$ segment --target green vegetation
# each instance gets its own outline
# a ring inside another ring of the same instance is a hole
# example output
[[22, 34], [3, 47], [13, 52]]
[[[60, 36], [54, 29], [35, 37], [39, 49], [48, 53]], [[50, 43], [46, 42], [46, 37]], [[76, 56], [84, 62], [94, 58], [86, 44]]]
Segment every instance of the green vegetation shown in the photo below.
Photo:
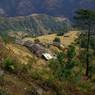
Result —
[[56, 37], [54, 37], [56, 38], [52, 41], [55, 42], [61, 43], [61, 42], [60, 38]]
[[[0, 32], [4, 41], [6, 44], [1, 48], [0, 49], [0, 95], [52, 95], [94, 95], [95, 91], [95, 33], [94, 35], [95, 27], [95, 11], [91, 10], [88, 10], [82, 9], [77, 11], [75, 17], [76, 23], [76, 28], [81, 29], [79, 36], [75, 41], [75, 42], [68, 46], [63, 46], [62, 48], [58, 48], [57, 45], [46, 44], [48, 43], [46, 39], [44, 38], [46, 41], [46, 43], [42, 43], [43, 42], [36, 38], [36, 35], [40, 35], [44, 34], [43, 31], [39, 30], [36, 29], [37, 24], [39, 26], [31, 16], [29, 17], [23, 17], [20, 21], [20, 18], [14, 19], [15, 18], [7, 19], [1, 19], [0, 26], [1, 31]], [[55, 57], [51, 60], [47, 61], [39, 57], [38, 57], [31, 52], [29, 51], [23, 45], [24, 50], [18, 45], [14, 44], [14, 45], [10, 45], [9, 43], [13, 44], [13, 42], [15, 38], [13, 38], [9, 37], [7, 33], [11, 30], [15, 32], [20, 31], [28, 32], [30, 36], [31, 33], [35, 38], [34, 43], [41, 43], [43, 44], [43, 48], [44, 48], [53, 55], [53, 53]], [[55, 44], [61, 45], [60, 44], [60, 43], [65, 44], [61, 42], [63, 37], [63, 40], [69, 38], [69, 37], [70, 36], [66, 37], [61, 36], [66, 32], [68, 32], [68, 25], [64, 22], [60, 22], [56, 23], [55, 19], [51, 17], [48, 18], [45, 14], [45, 17], [41, 19], [46, 30], [49, 30], [50, 35], [52, 30], [53, 32], [58, 31], [60, 32], [56, 33], [57, 35], [62, 37], [55, 37], [55, 33], [54, 35], [55, 39], [51, 41]], [[46, 48], [47, 45], [51, 46], [49, 47], [51, 48]], [[24, 62], [24, 57], [25, 59], [25, 65]], [[53, 51], [54, 47], [56, 49]], [[21, 53], [21, 56], [18, 55]], [[62, 31], [59, 30], [62, 29]], [[71, 35], [72, 37], [72, 32]], [[17, 51], [15, 50], [18, 49]], [[58, 49], [57, 51], [55, 50]]]
[[93, 46], [94, 46], [93, 41], [95, 40], [92, 41], [93, 38], [90, 38], [95, 36], [93, 33], [94, 33], [95, 21], [95, 11], [91, 10], [81, 9], [82, 10], [78, 10], [76, 13], [76, 17], [75, 15], [76, 22], [79, 28], [83, 29], [83, 33], [82, 31], [80, 37], [82, 37], [81, 41], [82, 40], [80, 43], [82, 44], [79, 44], [83, 47], [85, 47], [86, 51], [86, 61], [85, 59], [86, 66], [86, 70], [85, 75], [89, 77], [89, 66], [91, 62], [90, 61], [90, 45]]
[[63, 79], [69, 80], [69, 79], [77, 77], [77, 73], [79, 75], [80, 72], [81, 74], [80, 70], [78, 71], [73, 70], [75, 69], [75, 67], [79, 66], [79, 63], [75, 57], [76, 57], [76, 53], [75, 48], [74, 46], [69, 46], [69, 48], [66, 53], [62, 52], [58, 53], [57, 55], [57, 59], [55, 59], [51, 60], [49, 65], [52, 70], [57, 78], [61, 80], [65, 80]]
[[[4, 57], [4, 54], [8, 54], [6, 55], [9, 56], [10, 52], [9, 54], [5, 53], [4, 53], [2, 57], [3, 59], [2, 64], [4, 66], [0, 66], [5, 72], [4, 71], [4, 75], [1, 79], [1, 82], [5, 84], [0, 84], [1, 89], [3, 85], [3, 87], [6, 87], [6, 85], [10, 87], [10, 86], [14, 85], [16, 90], [18, 88], [23, 89], [22, 91], [22, 92], [20, 90], [19, 93], [21, 93], [25, 93], [21, 95], [29, 95], [33, 94], [35, 95], [39, 95], [40, 92], [37, 91], [39, 91], [38, 88], [42, 90], [41, 91], [45, 93], [41, 95], [64, 95], [64, 92], [66, 95], [70, 95], [70, 93], [73, 93], [73, 95], [75, 95], [76, 91], [80, 95], [81, 95], [80, 93], [83, 93], [83, 95], [87, 95], [89, 93], [88, 90], [91, 91], [93, 90], [92, 87], [94, 83], [94, 81], [93, 76], [95, 72], [93, 66], [92, 68], [92, 64], [89, 68], [89, 73], [91, 78], [89, 80], [81, 79], [84, 78], [83, 76], [85, 68], [84, 62], [85, 58], [82, 58], [86, 56], [82, 55], [78, 55], [78, 52], [76, 48], [73, 43], [73, 45], [68, 46], [67, 49], [57, 53], [56, 59], [53, 59], [49, 61], [49, 64], [44, 66], [39, 69], [38, 70], [39, 66], [40, 65], [36, 65], [41, 63], [37, 63], [38, 60], [34, 59], [34, 58], [29, 61], [29, 64], [25, 64], [17, 63], [16, 59], [15, 57], [15, 61], [13, 55], [12, 57]], [[11, 91], [14, 91], [12, 87], [10, 91], [9, 91], [10, 95], [12, 95], [10, 92]], [[25, 85], [24, 88], [23, 88], [23, 84]], [[9, 82], [6, 81], [10, 81], [10, 85]], [[22, 86], [21, 88], [20, 88], [21, 84]], [[18, 93], [18, 92], [14, 92], [17, 93]], [[4, 50], [3, 52], [5, 52]], [[82, 54], [81, 52], [80, 54]], [[84, 52], [83, 54], [85, 54]], [[45, 60], [44, 62], [46, 62]], [[9, 89], [8, 87], [7, 89]], [[15, 93], [14, 95], [16, 95]], [[93, 56], [92, 57], [93, 59]], [[24, 89], [25, 88], [25, 91]], [[73, 90], [70, 90], [71, 89]]]
[[10, 94], [6, 93], [6, 91], [0, 89], [0, 95], [8, 95]]
[[14, 70], [15, 66], [15, 65], [14, 61], [16, 61], [11, 59], [11, 58], [6, 58], [3, 63], [4, 63], [4, 68], [9, 71], [10, 71]]

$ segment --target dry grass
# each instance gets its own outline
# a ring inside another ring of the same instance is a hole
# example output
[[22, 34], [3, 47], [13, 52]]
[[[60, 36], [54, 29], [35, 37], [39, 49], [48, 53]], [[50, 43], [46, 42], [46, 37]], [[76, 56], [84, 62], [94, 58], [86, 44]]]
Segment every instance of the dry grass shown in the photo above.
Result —
[[[18, 63], [25, 64], [29, 64], [27, 63], [32, 64], [32, 67], [36, 69], [41, 69], [47, 65], [47, 62], [44, 60], [40, 58], [38, 58], [35, 56], [36, 55], [31, 52], [26, 48], [22, 46], [14, 44], [7, 44], [6, 47], [10, 52], [10, 56], [11, 54], [14, 58], [15, 56], [15, 60], [16, 59], [20, 62]], [[34, 64], [33, 65], [33, 63], [34, 63]]]
[[[55, 37], [59, 37], [60, 38], [62, 43], [66, 46], [71, 45], [69, 44], [73, 43], [77, 36], [77, 33], [80, 31], [71, 31], [67, 33], [63, 36], [56, 36], [56, 34], [46, 35], [41, 36], [34, 38], [29, 37], [22, 39], [25, 41], [29, 40], [34, 41], [35, 39], [39, 39], [40, 41], [40, 42], [44, 43], [48, 43], [52, 42], [55, 38]], [[67, 36], [69, 37], [64, 37]]]
[[[29, 63], [30, 59], [29, 61], [29, 58], [34, 59], [34, 57], [36, 61], [37, 60], [35, 63], [37, 64], [34, 64], [34, 68], [37, 67], [42, 67], [40, 66], [45, 65], [46, 62], [42, 59], [40, 58], [35, 57], [35, 55], [31, 53], [28, 49], [22, 46], [14, 44], [8, 44], [6, 45], [7, 49], [9, 49], [11, 53], [11, 55], [15, 56], [20, 62], [21, 63], [25, 64]], [[58, 36], [61, 40], [62, 43], [66, 46], [70, 45], [73, 41], [74, 43], [74, 41], [77, 36], [76, 36], [78, 32], [79, 31], [72, 31], [67, 33], [64, 35], [69, 37], [59, 36]], [[56, 35], [57, 34], [50, 34], [52, 35], [47, 35], [36, 37], [38, 38], [35, 38], [40, 40], [40, 42], [45, 43], [49, 43], [53, 41], [55, 39]], [[29, 40], [35, 41], [34, 40], [36, 39], [34, 38], [30, 38], [28, 37], [24, 39], [24, 41]], [[60, 50], [54, 47], [49, 48], [53, 51], [58, 51]]]
[[20, 62], [26, 64], [28, 63], [29, 58], [32, 58], [32, 54], [25, 48], [21, 46], [12, 44], [8, 44], [7, 43], [6, 48], [10, 50], [10, 53], [14, 56], [16, 56], [17, 60], [18, 58]]

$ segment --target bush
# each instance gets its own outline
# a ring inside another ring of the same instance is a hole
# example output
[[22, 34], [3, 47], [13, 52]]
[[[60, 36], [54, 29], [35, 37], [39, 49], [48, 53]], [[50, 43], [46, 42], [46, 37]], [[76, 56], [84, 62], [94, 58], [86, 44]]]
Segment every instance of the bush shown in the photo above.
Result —
[[[76, 52], [75, 47], [71, 46], [68, 47], [68, 48], [68, 52], [67, 50], [66, 54], [63, 52], [61, 52], [57, 54], [57, 58], [50, 61], [49, 67], [50, 67], [53, 73], [53, 74], [57, 79], [62, 80], [70, 80], [70, 82], [73, 77], [74, 79], [75, 77], [77, 81], [79, 77], [79, 75], [77, 79], [76, 77], [78, 76], [76, 75], [82, 73], [80, 72], [81, 68], [79, 66], [80, 62], [76, 59]], [[75, 69], [78, 68], [77, 70]]]
[[40, 43], [40, 40], [39, 39], [35, 39], [34, 42], [36, 43]]
[[15, 66], [15, 64], [14, 60], [13, 60], [10, 58], [6, 58], [3, 63], [4, 63], [4, 68], [9, 71], [14, 70]]
[[0, 95], [9, 95], [7, 92], [1, 89], [0, 90]]
[[60, 38], [56, 37], [53, 41], [53, 42], [57, 42], [60, 43], [61, 42]]
[[57, 34], [57, 36], [63, 36], [64, 35], [64, 31], [59, 31]]

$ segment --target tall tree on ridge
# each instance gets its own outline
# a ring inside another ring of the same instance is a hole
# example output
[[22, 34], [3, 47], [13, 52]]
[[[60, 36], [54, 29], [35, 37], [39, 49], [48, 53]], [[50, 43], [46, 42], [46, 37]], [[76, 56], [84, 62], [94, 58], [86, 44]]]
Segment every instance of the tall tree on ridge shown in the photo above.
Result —
[[85, 74], [88, 78], [89, 74], [89, 66], [90, 62], [89, 57], [91, 56], [89, 56], [90, 42], [91, 34], [93, 30], [93, 29], [95, 26], [95, 11], [93, 10], [83, 9], [81, 9], [77, 11], [75, 17], [74, 18], [76, 21], [76, 25], [77, 23], [78, 27], [80, 27], [84, 32], [81, 33], [87, 35], [86, 48], [86, 53], [87, 51], [86, 58], [86, 70]]

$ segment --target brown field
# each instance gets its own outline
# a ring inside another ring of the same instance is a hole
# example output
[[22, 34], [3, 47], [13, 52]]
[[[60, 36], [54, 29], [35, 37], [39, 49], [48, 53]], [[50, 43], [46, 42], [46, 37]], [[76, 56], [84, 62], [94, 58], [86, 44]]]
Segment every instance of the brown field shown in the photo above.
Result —
[[66, 46], [67, 46], [74, 42], [74, 41], [77, 37], [77, 34], [80, 32], [78, 31], [71, 31], [65, 34], [63, 35], [65, 36], [57, 36], [56, 34], [46, 35], [41, 36], [34, 38], [29, 37], [22, 39], [25, 41], [29, 40], [34, 41], [35, 39], [39, 39], [40, 41], [40, 42], [44, 43], [48, 43], [52, 42], [55, 38], [55, 37], [59, 37], [61, 39], [61, 43], [65, 45]]
[[[7, 44], [6, 47], [10, 52], [11, 56], [12, 56], [16, 59], [17, 59], [19, 63], [24, 64], [29, 64], [27, 63], [32, 64], [33, 68], [37, 69], [41, 69], [48, 64], [47, 63], [45, 60], [44, 60], [40, 58], [38, 58], [35, 56], [36, 55], [31, 52], [26, 48], [20, 45], [14, 44]], [[34, 63], [34, 64], [33, 65], [33, 63]]]
[[30, 57], [31, 59], [32, 57], [32, 53], [31, 53], [25, 48], [19, 45], [9, 44], [6, 45], [7, 49], [9, 49], [12, 55], [15, 56], [16, 56], [17, 60], [18, 58], [20, 62], [26, 64], [27, 64], [27, 63]]

